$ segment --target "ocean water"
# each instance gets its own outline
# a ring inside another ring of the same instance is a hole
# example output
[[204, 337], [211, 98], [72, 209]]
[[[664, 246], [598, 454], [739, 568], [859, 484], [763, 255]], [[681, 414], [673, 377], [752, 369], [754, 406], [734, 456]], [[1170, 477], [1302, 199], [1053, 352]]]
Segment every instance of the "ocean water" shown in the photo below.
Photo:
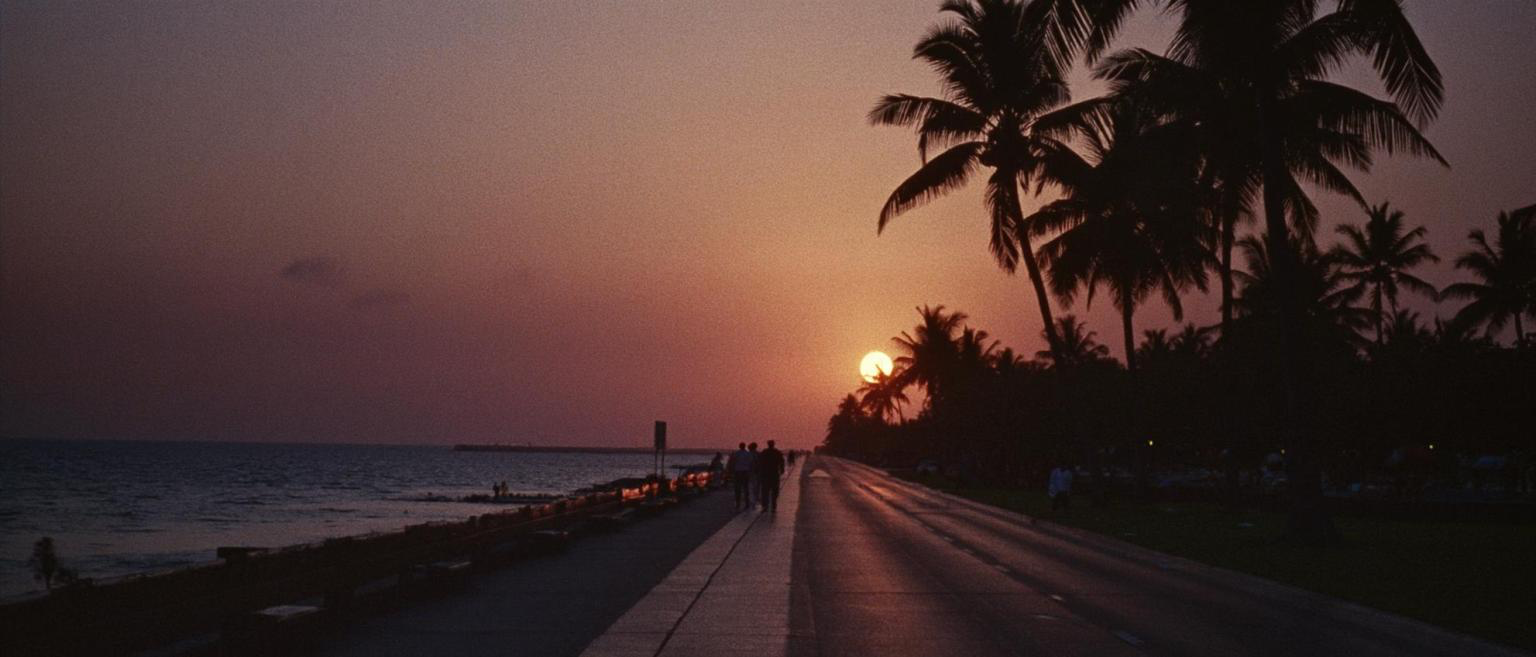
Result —
[[[456, 520], [512, 506], [423, 500], [430, 496], [460, 497], [490, 491], [491, 483], [506, 480], [513, 494], [556, 495], [623, 477], [642, 476], [652, 471], [652, 457], [647, 454], [456, 452], [445, 446], [295, 445], [97, 441], [0, 441], [0, 598], [40, 589], [27, 563], [35, 540], [52, 536], [62, 565], [86, 577], [97, 578], [166, 569], [213, 560], [217, 546], [279, 547], [439, 520]], [[693, 462], [697, 456], [682, 456], [674, 462]]]

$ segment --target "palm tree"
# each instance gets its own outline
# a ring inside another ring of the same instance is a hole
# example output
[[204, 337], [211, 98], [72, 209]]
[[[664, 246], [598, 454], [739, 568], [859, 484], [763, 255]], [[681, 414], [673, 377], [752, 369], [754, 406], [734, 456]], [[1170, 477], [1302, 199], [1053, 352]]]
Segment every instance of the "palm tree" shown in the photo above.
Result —
[[[1317, 0], [1277, 0], [1260, 3], [1236, 3], [1217, 0], [1165, 0], [1171, 10], [1180, 14], [1180, 25], [1166, 57], [1141, 49], [1117, 52], [1100, 64], [1095, 75], [1110, 80], [1114, 89], [1179, 116], [1196, 129], [1196, 140], [1207, 158], [1207, 175], [1220, 191], [1224, 250], [1230, 251], [1233, 222], [1261, 196], [1266, 228], [1280, 244], [1288, 213], [1298, 231], [1309, 233], [1317, 218], [1316, 209], [1301, 191], [1298, 179], [1363, 200], [1339, 165], [1368, 170], [1374, 148], [1426, 156], [1445, 162], [1418, 130], [1436, 115], [1443, 98], [1441, 75], [1396, 1], [1337, 0], [1334, 11], [1319, 16]], [[1395, 102], [1384, 101], [1326, 79], [1356, 55], [1368, 55]], [[1111, 4], [1137, 4], [1136, 0], [1106, 0]]]
[[1427, 231], [1422, 225], [1404, 233], [1403, 212], [1390, 208], [1387, 202], [1368, 209], [1368, 220], [1363, 227], [1347, 224], [1335, 228], [1347, 240], [1331, 250], [1332, 256], [1340, 266], [1342, 279], [1354, 283], [1354, 290], [1362, 292], [1369, 286], [1371, 293], [1371, 309], [1376, 315], [1375, 327], [1378, 345], [1385, 341], [1384, 324], [1389, 315], [1395, 315], [1398, 310], [1398, 292], [1400, 287], [1423, 294], [1431, 299], [1439, 297], [1435, 287], [1407, 272], [1423, 263], [1440, 261], [1423, 239]]
[[823, 443], [834, 453], [844, 454], [857, 449], [862, 427], [868, 419], [861, 406], [859, 399], [852, 394], [848, 394], [838, 403], [837, 412], [828, 420], [827, 433]]
[[[1241, 321], [1262, 323], [1270, 332], [1292, 330], [1281, 321], [1285, 307], [1299, 308], [1302, 316], [1301, 328], [1310, 342], [1326, 346], [1357, 348], [1364, 345], [1359, 332], [1372, 324], [1372, 312], [1352, 305], [1361, 295], [1360, 291], [1346, 283], [1333, 254], [1321, 252], [1309, 239], [1292, 238], [1289, 249], [1275, 249], [1267, 238], [1247, 237], [1237, 244], [1244, 254], [1248, 272], [1235, 271], [1234, 275], [1241, 284], [1241, 292], [1234, 303]], [[1276, 273], [1288, 268], [1296, 279], [1290, 287], [1282, 286]], [[1287, 268], [1278, 258], [1294, 258]]]
[[[1304, 238], [1310, 236], [1317, 212], [1300, 189], [1302, 181], [1364, 201], [1341, 167], [1369, 169], [1375, 149], [1425, 156], [1444, 162], [1419, 129], [1437, 114], [1444, 96], [1440, 73], [1411, 26], [1399, 2], [1388, 0], [1336, 0], [1333, 11], [1320, 15], [1318, 0], [1272, 0], [1264, 2], [1233, 2], [1229, 0], [1165, 0], [1181, 19], [1166, 58], [1143, 50], [1120, 51], [1101, 64], [1097, 75], [1112, 81], [1117, 93], [1133, 94], [1209, 135], [1197, 141], [1207, 152], [1210, 175], [1235, 198], [1251, 197], [1246, 191], [1260, 184], [1266, 244], [1274, 253], [1274, 283], [1284, 291], [1304, 284], [1294, 266], [1304, 259], [1284, 253], [1292, 248], [1292, 227]], [[1282, 416], [1295, 425], [1285, 428], [1291, 448], [1293, 503], [1288, 532], [1302, 541], [1317, 542], [1338, 537], [1321, 504], [1321, 470], [1305, 422], [1309, 359], [1302, 294], [1280, 293], [1275, 373], [1283, 383]], [[1368, 58], [1395, 102], [1378, 99], [1327, 78], [1360, 55]], [[1134, 6], [1137, 0], [1105, 0]]]
[[[1022, 218], [1019, 189], [1039, 180], [1042, 151], [1060, 147], [1049, 130], [1035, 130], [1035, 119], [1070, 99], [1065, 77], [1077, 49], [1086, 43], [1102, 47], [1091, 25], [1110, 23], [1129, 10], [1122, 8], [1117, 13], [1091, 14], [1088, 0], [945, 0], [940, 11], [955, 18], [932, 28], [914, 49], [914, 57], [930, 64], [943, 80], [944, 97], [926, 97], [903, 94], [884, 96], [869, 114], [870, 123], [915, 128], [922, 165], [893, 191], [880, 212], [877, 227], [881, 232], [892, 218], [965, 185], [979, 167], [990, 168], [985, 199], [991, 221], [990, 250], [1000, 266], [1012, 274], [1022, 261], [1033, 286], [1048, 343], [1054, 349], [1058, 342], [1045, 286], [1031, 246], [1018, 229]], [[929, 149], [945, 149], [930, 159]]]
[[993, 364], [998, 355], [998, 341], [994, 340], [989, 341], [990, 337], [989, 333], [984, 330], [966, 327], [962, 332], [957, 343], [957, 368], [966, 375], [971, 376], [976, 375], [989, 369]]
[[897, 383], [897, 375], [880, 372], [870, 381], [866, 381], [857, 392], [860, 408], [871, 416], [878, 418], [889, 423], [893, 418], [900, 421], [905, 419], [901, 407], [909, 401], [904, 391], [904, 387]]
[[1385, 345], [1399, 349], [1410, 348], [1414, 350], [1420, 350], [1434, 343], [1436, 339], [1435, 332], [1423, 324], [1418, 313], [1405, 309], [1400, 309], [1392, 312], [1390, 320], [1385, 326], [1386, 336]]
[[[1114, 102], [1087, 107], [1069, 121], [1091, 155], [1086, 159], [1071, 150], [1054, 151], [1050, 176], [1068, 194], [1031, 215], [1024, 223], [1037, 233], [1066, 230], [1040, 247], [1040, 257], [1050, 271], [1053, 292], [1069, 306], [1079, 286], [1085, 288], [1090, 306], [1097, 286], [1105, 286], [1121, 315], [1127, 370], [1136, 371], [1133, 319], [1135, 307], [1155, 292], [1160, 293], [1178, 321], [1183, 318], [1179, 292], [1192, 285], [1204, 291], [1206, 257], [1193, 202], [1198, 198], [1192, 167], [1178, 161], [1182, 142], [1175, 131], [1156, 130], [1155, 118], [1130, 102]], [[1072, 107], [1056, 114], [1072, 112]]]
[[1166, 329], [1144, 330], [1142, 343], [1137, 347], [1138, 358], [1145, 362], [1154, 362], [1164, 360], [1174, 352], [1168, 337]]
[[1433, 345], [1436, 350], [1465, 357], [1471, 354], [1485, 352], [1498, 347], [1487, 335], [1476, 335], [1475, 326], [1464, 322], [1442, 320], [1438, 317], [1434, 321]]
[[893, 374], [893, 384], [903, 389], [916, 385], [926, 389], [930, 406], [947, 392], [947, 385], [954, 379], [959, 350], [959, 341], [956, 335], [967, 316], [961, 312], [947, 313], [943, 305], [931, 307], [925, 305], [917, 309], [921, 319], [911, 332], [904, 332], [893, 341], [904, 353], [895, 359], [896, 370]]
[[1087, 329], [1085, 323], [1078, 320], [1074, 315], [1068, 314], [1058, 319], [1057, 329], [1061, 342], [1058, 350], [1043, 350], [1036, 353], [1037, 358], [1049, 361], [1056, 368], [1067, 368], [1101, 362], [1108, 360], [1109, 347], [1096, 343], [1096, 332]]
[[1180, 332], [1173, 337], [1170, 344], [1174, 352], [1195, 360], [1202, 360], [1210, 354], [1211, 342], [1210, 333], [1216, 327], [1198, 327], [1191, 323], [1185, 325]]
[[1474, 248], [1456, 260], [1456, 268], [1470, 271], [1480, 282], [1463, 282], [1452, 284], [1444, 290], [1443, 296], [1472, 300], [1455, 315], [1452, 324], [1468, 328], [1482, 325], [1490, 337], [1500, 332], [1513, 319], [1516, 347], [1524, 346], [1527, 341], [1521, 316], [1536, 318], [1536, 205], [1509, 213], [1501, 212], [1497, 218], [1498, 232], [1492, 245], [1482, 229], [1472, 229], [1468, 236]]

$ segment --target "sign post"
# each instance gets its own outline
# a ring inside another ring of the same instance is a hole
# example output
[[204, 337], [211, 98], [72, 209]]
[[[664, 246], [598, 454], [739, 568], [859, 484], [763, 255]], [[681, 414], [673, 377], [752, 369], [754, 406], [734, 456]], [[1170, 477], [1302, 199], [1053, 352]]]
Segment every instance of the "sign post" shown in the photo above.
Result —
[[654, 436], [654, 449], [655, 451], [654, 462], [657, 468], [658, 481], [665, 481], [665, 456], [667, 440], [667, 425], [665, 421], [655, 421]]

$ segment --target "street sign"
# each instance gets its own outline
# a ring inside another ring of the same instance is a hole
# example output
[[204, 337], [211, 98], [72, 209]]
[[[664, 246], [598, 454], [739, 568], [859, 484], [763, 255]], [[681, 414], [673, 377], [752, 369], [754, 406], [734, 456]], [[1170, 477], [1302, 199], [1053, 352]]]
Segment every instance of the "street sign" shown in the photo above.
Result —
[[655, 426], [654, 449], [658, 451], [662, 451], [666, 450], [667, 441], [666, 437], [667, 429], [667, 425], [665, 421], [656, 421]]

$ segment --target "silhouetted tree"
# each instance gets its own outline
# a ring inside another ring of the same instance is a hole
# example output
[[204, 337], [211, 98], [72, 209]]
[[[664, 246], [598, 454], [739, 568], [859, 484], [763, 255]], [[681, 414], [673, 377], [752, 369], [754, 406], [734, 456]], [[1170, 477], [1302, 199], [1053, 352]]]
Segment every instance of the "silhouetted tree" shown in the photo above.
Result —
[[1039, 255], [1051, 274], [1052, 291], [1068, 306], [1081, 286], [1090, 305], [1097, 287], [1105, 286], [1121, 317], [1128, 371], [1136, 370], [1133, 322], [1135, 307], [1157, 291], [1180, 321], [1183, 317], [1179, 291], [1191, 285], [1204, 291], [1206, 257], [1193, 199], [1197, 198], [1192, 166], [1180, 166], [1176, 156], [1182, 145], [1170, 131], [1155, 131], [1155, 117], [1131, 102], [1107, 102], [1091, 107], [1070, 120], [1089, 154], [1086, 158], [1071, 150], [1055, 151], [1048, 174], [1066, 193], [1066, 197], [1046, 205], [1024, 221], [1031, 230], [1041, 234], [1063, 229], [1062, 233], [1041, 246]]
[[893, 373], [877, 373], [873, 381], [866, 381], [856, 393], [860, 399], [860, 407], [871, 416], [889, 422], [905, 418], [901, 407], [909, 401], [904, 391], [904, 386], [899, 385], [897, 376]]
[[1385, 336], [1384, 345], [1398, 351], [1421, 352], [1434, 345], [1436, 338], [1435, 332], [1421, 322], [1419, 313], [1404, 309], [1394, 310], [1389, 321], [1385, 323]]
[[1057, 368], [1069, 368], [1102, 362], [1108, 360], [1109, 348], [1096, 342], [1096, 332], [1087, 329], [1086, 324], [1080, 321], [1073, 315], [1069, 314], [1058, 319], [1056, 329], [1061, 339], [1059, 353], [1053, 353], [1050, 349], [1037, 352], [1037, 357], [1050, 363]]
[[1173, 352], [1172, 346], [1169, 340], [1166, 329], [1144, 330], [1142, 343], [1136, 349], [1138, 357], [1142, 362], [1154, 362], [1163, 360], [1169, 357]]
[[[903, 212], [963, 186], [981, 166], [992, 169], [986, 184], [985, 202], [991, 218], [990, 250], [1001, 267], [1012, 273], [1022, 261], [1033, 286], [1048, 342], [1054, 349], [1057, 339], [1044, 281], [1026, 235], [1018, 229], [1022, 216], [1019, 190], [1039, 181], [1040, 153], [1061, 147], [1053, 133], [1036, 127], [1038, 116], [1070, 100], [1066, 77], [1075, 49], [1092, 37], [1086, 3], [1078, 0], [945, 0], [940, 11], [954, 18], [931, 29], [914, 49], [914, 57], [930, 64], [943, 80], [944, 96], [939, 98], [901, 94], [884, 96], [868, 116], [871, 123], [915, 128], [922, 166], [893, 191], [879, 214], [878, 230]], [[929, 159], [929, 150], [937, 148], [943, 151]]]
[[[894, 424], [870, 416], [868, 397], [846, 396], [829, 422], [826, 450], [891, 467], [909, 467], [924, 459], [937, 459], [961, 473], [962, 483], [1015, 486], [1039, 485], [1052, 459], [1065, 458], [1147, 472], [1145, 441], [1155, 438], [1162, 467], [1222, 469], [1228, 473], [1224, 496], [1233, 505], [1275, 494], [1267, 490], [1243, 490], [1239, 473], [1256, 469], [1263, 455], [1287, 446], [1279, 406], [1265, 402], [1280, 393], [1277, 380], [1251, 374], [1269, 366], [1280, 301], [1270, 280], [1270, 255], [1255, 238], [1244, 246], [1253, 275], [1244, 273], [1232, 332], [1221, 335], [1222, 349], [1210, 346], [1213, 327], [1186, 325], [1170, 336], [1166, 330], [1148, 331], [1135, 383], [1076, 318], [1058, 318], [1071, 359], [1058, 362], [1048, 349], [1036, 360], [1025, 360], [944, 309], [921, 308], [924, 321], [905, 338], [930, 333], [950, 348], [931, 350], [939, 397], [927, 399], [921, 411]], [[1349, 333], [1371, 327], [1374, 317], [1368, 309], [1353, 307], [1349, 289], [1325, 254], [1309, 244], [1297, 244], [1305, 293], [1300, 301], [1315, 350], [1317, 457], [1336, 483], [1399, 475], [1385, 466], [1387, 455], [1404, 446], [1437, 444], [1440, 453], [1466, 455], [1531, 448], [1529, 427], [1536, 423], [1536, 388], [1525, 384], [1536, 375], [1536, 351], [1505, 349], [1443, 322], [1431, 336], [1412, 313], [1402, 308], [1386, 326], [1386, 342], [1377, 346]], [[1243, 408], [1242, 423], [1224, 423], [1217, 410], [1229, 407]], [[1250, 374], [1229, 379], [1214, 375], [1226, 368]], [[1369, 358], [1361, 358], [1356, 345], [1370, 346]], [[1160, 495], [1149, 487], [1138, 494]]]
[[927, 405], [931, 406], [947, 393], [946, 386], [955, 378], [959, 348], [957, 334], [966, 318], [964, 312], [947, 313], [942, 305], [931, 307], [925, 305], [917, 309], [922, 320], [909, 332], [903, 332], [893, 340], [903, 353], [897, 356], [894, 383], [904, 388], [908, 386], [922, 386], [927, 394]]
[[829, 419], [827, 434], [824, 443], [830, 451], [844, 455], [870, 455], [866, 441], [868, 418], [865, 414], [857, 397], [850, 393], [839, 403], [836, 413]]
[[[1259, 3], [1192, 0], [1166, 0], [1180, 22], [1166, 58], [1144, 50], [1125, 50], [1102, 61], [1097, 74], [1114, 82], [1118, 93], [1135, 93], [1151, 105], [1174, 113], [1186, 109], [1185, 119], [1215, 134], [1198, 142], [1209, 149], [1215, 178], [1230, 182], [1232, 195], [1243, 198], [1255, 179], [1260, 183], [1266, 242], [1276, 253], [1275, 283], [1283, 290], [1301, 284], [1289, 266], [1299, 260], [1282, 253], [1292, 248], [1292, 227], [1303, 237], [1310, 235], [1317, 211], [1299, 190], [1302, 181], [1353, 197], [1364, 205], [1361, 195], [1340, 167], [1369, 168], [1375, 149], [1426, 156], [1444, 162], [1418, 128], [1436, 115], [1444, 97], [1441, 76], [1397, 1], [1338, 0], [1332, 12], [1320, 14], [1316, 0], [1277, 0]], [[1308, 429], [1298, 424], [1285, 430], [1291, 444], [1293, 507], [1288, 534], [1306, 542], [1330, 541], [1338, 535], [1323, 510], [1320, 472]], [[1313, 400], [1308, 395], [1310, 357], [1302, 328], [1304, 310], [1282, 293], [1273, 370], [1282, 383], [1282, 417], [1305, 421]], [[1368, 56], [1395, 102], [1380, 99], [1326, 79], [1356, 56]], [[1112, 3], [1137, 4], [1134, 0], [1105, 0]]]
[[[1352, 305], [1362, 294], [1361, 290], [1347, 285], [1348, 281], [1340, 270], [1334, 254], [1320, 252], [1310, 240], [1294, 237], [1288, 250], [1275, 249], [1267, 238], [1248, 237], [1239, 242], [1248, 272], [1234, 272], [1243, 287], [1235, 304], [1241, 316], [1252, 324], [1263, 325], [1265, 335], [1289, 329], [1280, 319], [1287, 305], [1299, 309], [1302, 317], [1300, 328], [1311, 343], [1321, 348], [1337, 351], [1347, 348], [1351, 352], [1364, 344], [1359, 332], [1372, 324], [1372, 312]], [[1283, 267], [1278, 258], [1291, 259], [1287, 268], [1294, 274], [1291, 287], [1282, 287], [1276, 272]]]
[[1448, 286], [1443, 293], [1446, 297], [1471, 300], [1456, 315], [1453, 322], [1467, 328], [1484, 326], [1488, 335], [1498, 334], [1513, 319], [1516, 347], [1527, 344], [1521, 316], [1536, 318], [1536, 205], [1511, 213], [1501, 212], [1497, 218], [1498, 231], [1491, 245], [1482, 229], [1472, 229], [1468, 236], [1474, 248], [1457, 259], [1456, 267], [1470, 272], [1479, 282], [1460, 282]]
[[1196, 360], [1206, 359], [1210, 354], [1211, 340], [1210, 335], [1214, 327], [1199, 327], [1193, 324], [1187, 324], [1171, 339], [1171, 346], [1175, 353]]
[[1438, 291], [1431, 285], [1408, 271], [1426, 262], [1439, 262], [1438, 258], [1423, 240], [1427, 229], [1421, 226], [1405, 231], [1403, 212], [1390, 208], [1387, 202], [1368, 209], [1368, 219], [1363, 227], [1350, 224], [1339, 225], [1335, 230], [1345, 238], [1345, 243], [1334, 246], [1331, 257], [1339, 264], [1341, 278], [1354, 284], [1352, 289], [1361, 293], [1370, 288], [1370, 307], [1375, 315], [1376, 338], [1379, 345], [1385, 340], [1385, 322], [1397, 313], [1399, 287], [1419, 293], [1431, 299], [1438, 299]]

